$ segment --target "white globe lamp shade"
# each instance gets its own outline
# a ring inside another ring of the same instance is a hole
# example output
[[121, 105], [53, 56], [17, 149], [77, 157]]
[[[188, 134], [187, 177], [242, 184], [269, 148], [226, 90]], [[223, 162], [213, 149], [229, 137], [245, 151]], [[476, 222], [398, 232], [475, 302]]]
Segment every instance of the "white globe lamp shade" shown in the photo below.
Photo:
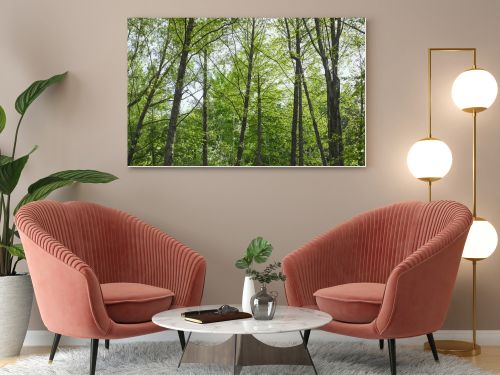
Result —
[[436, 181], [442, 178], [450, 171], [452, 164], [452, 154], [450, 149], [445, 142], [435, 138], [427, 138], [416, 142], [410, 149], [407, 156], [407, 164], [410, 171], [415, 178], [425, 181]]
[[478, 218], [474, 218], [473, 223], [469, 231], [462, 256], [463, 258], [470, 259], [484, 259], [489, 257], [496, 249], [498, 241], [498, 235], [493, 225], [488, 221], [482, 218], [476, 217]]
[[456, 106], [460, 109], [466, 112], [480, 112], [485, 110], [493, 104], [497, 96], [498, 90], [497, 82], [492, 74], [482, 69], [471, 69], [460, 74], [455, 80], [452, 87], [452, 98]]

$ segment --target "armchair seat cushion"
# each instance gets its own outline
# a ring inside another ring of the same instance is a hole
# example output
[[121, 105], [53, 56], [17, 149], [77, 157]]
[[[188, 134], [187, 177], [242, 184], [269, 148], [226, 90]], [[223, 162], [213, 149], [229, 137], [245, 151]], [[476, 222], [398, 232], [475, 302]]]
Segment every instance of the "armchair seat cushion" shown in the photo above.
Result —
[[321, 289], [313, 293], [320, 310], [331, 314], [334, 320], [349, 323], [370, 323], [378, 316], [385, 290], [385, 284], [375, 283], [349, 283]]
[[110, 318], [117, 323], [123, 323], [128, 324], [149, 322], [155, 314], [169, 309], [172, 303], [174, 293], [168, 289], [137, 283], [108, 283], [101, 284], [101, 288], [105, 305]]

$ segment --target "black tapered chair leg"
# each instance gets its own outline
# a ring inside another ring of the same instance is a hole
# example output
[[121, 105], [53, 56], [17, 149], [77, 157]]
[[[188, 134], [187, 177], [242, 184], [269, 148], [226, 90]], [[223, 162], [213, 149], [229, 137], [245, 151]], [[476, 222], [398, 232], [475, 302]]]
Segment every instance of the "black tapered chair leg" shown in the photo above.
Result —
[[439, 360], [439, 358], [435, 342], [432, 333], [428, 333], [427, 336], [428, 342], [430, 347], [435, 361], [438, 362]]
[[311, 331], [310, 329], [304, 331], [303, 340], [305, 346], [309, 345], [308, 344], [309, 339]]
[[383, 350], [384, 346], [384, 340], [379, 340], [379, 346], [380, 350]]
[[91, 339], [90, 367], [90, 371], [89, 374], [91, 375], [95, 375], [96, 367], [97, 354], [98, 352], [99, 339]]
[[109, 338], [108, 340], [107, 338], [105, 341], [105, 349], [109, 350], [110, 342]]
[[49, 364], [52, 363], [56, 352], [60, 341], [61, 335], [56, 333], [54, 336], [53, 343], [51, 349], [51, 351], [49, 357]]
[[184, 350], [186, 345], [185, 337], [184, 332], [179, 330], [180, 331], [177, 331], [181, 347], [182, 350]]
[[396, 350], [395, 339], [389, 339], [388, 342], [389, 355], [390, 359], [390, 363], [391, 375], [396, 375], [397, 371], [396, 370]]

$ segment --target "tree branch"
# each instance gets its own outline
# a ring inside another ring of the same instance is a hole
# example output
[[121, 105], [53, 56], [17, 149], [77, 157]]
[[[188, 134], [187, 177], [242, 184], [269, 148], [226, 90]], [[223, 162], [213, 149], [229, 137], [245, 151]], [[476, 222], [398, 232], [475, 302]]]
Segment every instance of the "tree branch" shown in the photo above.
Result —
[[318, 54], [321, 55], [320, 51], [317, 45], [315, 44], [314, 39], [310, 30], [307, 24], [305, 19], [302, 19], [306, 30], [309, 36], [311, 43]]
[[364, 35], [365, 33], [365, 31], [360, 29], [357, 27], [343, 20], [342, 21], [343, 25], [347, 26], [352, 29]]

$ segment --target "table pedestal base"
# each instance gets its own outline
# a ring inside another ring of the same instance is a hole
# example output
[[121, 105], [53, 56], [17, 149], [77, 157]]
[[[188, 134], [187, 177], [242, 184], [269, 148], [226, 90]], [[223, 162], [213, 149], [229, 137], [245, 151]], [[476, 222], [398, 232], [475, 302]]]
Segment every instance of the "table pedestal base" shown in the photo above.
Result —
[[250, 334], [242, 335], [233, 335], [226, 341], [220, 344], [213, 345], [207, 344], [197, 344], [190, 341], [191, 334], [190, 334], [178, 365], [179, 366], [183, 363], [215, 363], [233, 367], [233, 374], [239, 374], [242, 366], [267, 365], [301, 365], [312, 366], [313, 371], [317, 375], [317, 372], [305, 342], [296, 346], [286, 347], [277, 347], [266, 344], [260, 341]]

